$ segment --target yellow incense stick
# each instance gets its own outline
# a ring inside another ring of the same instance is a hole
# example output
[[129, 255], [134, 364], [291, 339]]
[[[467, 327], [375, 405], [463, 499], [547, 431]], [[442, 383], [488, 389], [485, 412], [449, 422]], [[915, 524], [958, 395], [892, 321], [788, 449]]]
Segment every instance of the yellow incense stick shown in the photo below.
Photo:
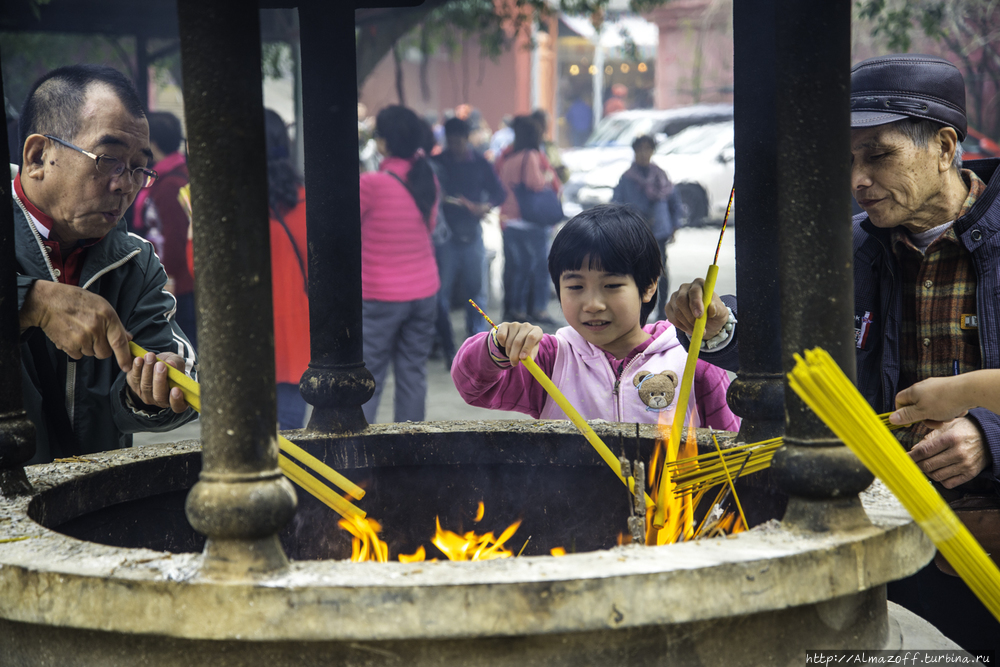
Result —
[[788, 375], [790, 386], [822, 420], [895, 495], [964, 581], [996, 618], [1000, 621], [1000, 570], [954, 513], [924, 474], [882, 423], [865, 400], [827, 352], [817, 348], [805, 352], [805, 356], [795, 355], [796, 365]]
[[[719, 269], [717, 262], [732, 205], [735, 191], [735, 186], [731, 192], [713, 263], [709, 266], [703, 288], [703, 314], [696, 321], [691, 338], [686, 362], [672, 424], [668, 451], [678, 451], [681, 434], [684, 422], [700, 349], [708, 316], [708, 310], [716, 284]], [[663, 466], [653, 523], [654, 528], [662, 528], [665, 520], [667, 493], [666, 477], [668, 468]]]
[[714, 433], [712, 433], [712, 438], [719, 456], [721, 464], [739, 512], [741, 518], [745, 527], [749, 527], [735, 487], [734, 480], [729, 471], [724, 458], [720, 447]]
[[305, 470], [286, 458], [279, 457], [279, 466], [285, 476], [345, 518], [349, 518], [353, 516], [364, 518], [366, 513], [344, 499]]
[[287, 456], [293, 457], [309, 467], [354, 498], [358, 500], [362, 499], [366, 492], [341, 474], [301, 448], [279, 434], [279, 449]]
[[[715, 263], [709, 267], [704, 286], [703, 315], [696, 320], [689, 347], [687, 359], [683, 375], [670, 433], [670, 443], [668, 451], [677, 451], [685, 418], [700, 348], [707, 320], [708, 311], [718, 274], [718, 267]], [[668, 468], [664, 467], [659, 486], [659, 495], [653, 525], [657, 528], [662, 528], [665, 518], [667, 487], [665, 476]]]
[[[634, 478], [630, 477], [627, 479], [622, 475], [620, 462], [587, 422], [572, 405], [565, 396], [530, 356], [520, 361], [530, 373], [552, 398], [584, 436], [611, 469], [633, 494], [637, 492], [634, 487]], [[471, 298], [468, 302], [480, 313], [493, 328], [498, 327], [489, 317]], [[645, 493], [647, 507], [653, 505], [653, 499]]]
[[[359, 500], [364, 497], [365, 491], [345, 477], [279, 434], [278, 438], [279, 450], [287, 456], [291, 455], [314, 470], [354, 498]], [[169, 385], [178, 387], [182, 392], [187, 403], [198, 412], [201, 413], [200, 392], [200, 384], [180, 371], [166, 363]], [[129, 348], [133, 355], [137, 357], [144, 356], [148, 352], [135, 343], [130, 341]], [[309, 488], [303, 486], [304, 489], [311, 492]], [[283, 463], [279, 456], [279, 464]], [[349, 505], [349, 501], [342, 501]]]

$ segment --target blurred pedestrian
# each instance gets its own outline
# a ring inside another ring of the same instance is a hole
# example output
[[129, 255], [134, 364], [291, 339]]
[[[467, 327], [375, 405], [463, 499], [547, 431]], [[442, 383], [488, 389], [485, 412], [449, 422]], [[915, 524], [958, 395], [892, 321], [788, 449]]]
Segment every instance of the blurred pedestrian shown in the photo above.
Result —
[[268, 190], [274, 322], [275, 365], [277, 388], [277, 413], [280, 430], [301, 428], [304, 424], [306, 404], [299, 391], [299, 383], [310, 362], [307, 243], [305, 193], [301, 178], [292, 163], [289, 137], [285, 123], [275, 111], [265, 108], [265, 126], [267, 153]]
[[629, 168], [621, 177], [612, 197], [613, 202], [631, 205], [643, 218], [653, 235], [660, 249], [663, 268], [659, 280], [657, 306], [657, 316], [659, 320], [665, 319], [664, 313], [666, 301], [669, 295], [669, 279], [667, 263], [667, 247], [673, 240], [674, 233], [678, 225], [669, 207], [669, 200], [674, 194], [673, 185], [665, 172], [658, 166], [650, 161], [657, 145], [654, 138], [648, 135], [641, 135], [634, 140], [632, 146], [636, 158]]
[[[487, 307], [483, 282], [485, 255], [481, 221], [489, 210], [505, 201], [506, 191], [486, 159], [473, 150], [469, 143], [470, 128], [467, 122], [453, 117], [445, 123], [446, 149], [434, 161], [438, 167], [443, 197], [441, 207], [448, 222], [451, 237], [437, 248], [437, 258], [441, 281], [437, 327], [446, 364], [449, 369], [456, 350], [450, 319], [450, 305], [453, 294], [457, 291], [463, 303], [473, 297], [482, 308]], [[473, 307], [465, 302], [467, 338], [484, 329], [484, 320]]]
[[177, 302], [176, 321], [197, 350], [197, 336], [194, 293], [194, 280], [186, 260], [185, 250], [189, 225], [189, 219], [178, 199], [178, 193], [189, 181], [186, 159], [182, 151], [183, 132], [180, 121], [174, 114], [167, 112], [151, 112], [146, 116], [149, 123], [150, 145], [158, 177], [149, 188], [140, 190], [134, 205], [134, 226], [137, 232], [153, 244], [168, 275], [168, 291], [172, 292]]
[[375, 394], [362, 408], [369, 423], [374, 423], [389, 364], [393, 365], [395, 380], [394, 421], [422, 421], [425, 415], [426, 363], [434, 339], [438, 292], [440, 283], [431, 237], [436, 221], [437, 182], [422, 145], [426, 140], [424, 124], [411, 109], [395, 105], [384, 108], [376, 117], [376, 143], [384, 157], [378, 172], [364, 173], [360, 178], [362, 253], [363, 337], [365, 361], [376, 381]]
[[511, 125], [513, 121], [513, 117], [506, 113], [502, 118], [500, 127], [492, 136], [486, 156], [489, 160], [495, 162], [504, 150], [513, 143], [514, 133]]
[[584, 145], [589, 137], [593, 123], [593, 111], [590, 105], [586, 104], [583, 100], [581, 96], [577, 96], [566, 112], [566, 119], [569, 127], [571, 144], [576, 147]]
[[561, 185], [544, 155], [538, 150], [541, 143], [540, 125], [532, 116], [518, 116], [513, 121], [515, 138], [508, 155], [504, 155], [498, 169], [500, 180], [508, 190], [508, 196], [501, 209], [505, 258], [505, 273], [509, 278], [505, 320], [549, 324], [555, 323], [547, 312], [549, 289], [547, 262], [549, 239], [549, 228], [523, 220], [513, 189], [522, 182], [528, 189], [536, 192], [552, 187], [558, 190]]
[[555, 142], [547, 138], [547, 134], [549, 127], [549, 114], [543, 109], [539, 108], [532, 112], [531, 116], [539, 125], [540, 140], [539, 144], [539, 148], [546, 157], [555, 174], [562, 184], [568, 180], [569, 174], [568, 168], [563, 164], [561, 150]]
[[611, 91], [611, 96], [605, 102], [603, 114], [605, 117], [621, 111], [628, 110], [626, 100], [628, 93], [628, 88], [623, 84], [612, 84]]

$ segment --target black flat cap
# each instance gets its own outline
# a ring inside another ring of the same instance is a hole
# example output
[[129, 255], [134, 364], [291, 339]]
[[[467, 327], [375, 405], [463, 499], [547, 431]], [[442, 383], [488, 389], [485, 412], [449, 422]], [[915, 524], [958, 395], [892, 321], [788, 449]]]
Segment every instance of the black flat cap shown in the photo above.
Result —
[[928, 119], [953, 127], [962, 141], [966, 137], [967, 128], [965, 83], [962, 74], [951, 62], [938, 57], [919, 54], [896, 54], [864, 60], [853, 67], [851, 74], [851, 128], [876, 126], [893, 122], [909, 117]]

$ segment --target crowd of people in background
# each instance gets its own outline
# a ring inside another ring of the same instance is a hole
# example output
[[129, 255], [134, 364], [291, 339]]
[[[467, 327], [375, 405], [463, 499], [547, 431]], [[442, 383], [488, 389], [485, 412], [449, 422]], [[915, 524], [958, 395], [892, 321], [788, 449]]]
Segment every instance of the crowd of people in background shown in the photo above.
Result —
[[[520, 116], [505, 115], [493, 133], [478, 109], [459, 104], [446, 119], [426, 118], [403, 106], [388, 106], [372, 117], [359, 102], [358, 123], [362, 234], [365, 359], [376, 380], [376, 393], [364, 408], [368, 421], [374, 423], [389, 368], [395, 375], [394, 421], [424, 420], [429, 357], [441, 358], [449, 370], [457, 348], [450, 314], [457, 305], [465, 310], [463, 340], [486, 329], [486, 323], [468, 301], [490, 308], [490, 263], [483, 237], [483, 223], [498, 221], [503, 241], [503, 320], [555, 325], [547, 309], [552, 293], [546, 264], [553, 228], [523, 219], [514, 191], [520, 184], [535, 192], [549, 189], [558, 194], [568, 175], [555, 142], [548, 138], [549, 118], [544, 109]], [[274, 110], [265, 110], [271, 235], [278, 420], [281, 430], [303, 427], [307, 408], [297, 386], [309, 363], [308, 278], [304, 187], [293, 163], [287, 125]], [[184, 135], [181, 121], [171, 112], [149, 112], [148, 116], [155, 183], [139, 192], [127, 218], [131, 229], [152, 243], [168, 277], [166, 288], [177, 302], [175, 320], [194, 346], [197, 338], [190, 204]], [[636, 143], [636, 161], [616, 190], [616, 201], [631, 204], [651, 221], [664, 258], [676, 217], [668, 207], [672, 187], [663, 171], [648, 162], [654, 141], [647, 136]], [[590, 117], [580, 111], [579, 133], [590, 126]], [[664, 274], [659, 295], [665, 297], [667, 282]]]
[[[373, 117], [359, 104], [359, 161], [361, 193], [365, 319], [365, 359], [376, 380], [376, 393], [364, 409], [370, 423], [376, 420], [382, 387], [391, 365], [396, 377], [394, 421], [423, 420], [426, 395], [426, 362], [440, 357], [450, 370], [457, 346], [450, 313], [457, 307], [465, 310], [463, 341], [488, 328], [468, 299], [502, 314], [502, 320], [551, 326], [557, 323], [547, 310], [552, 293], [547, 260], [554, 227], [524, 219], [516, 192], [520, 187], [536, 193], [551, 190], [558, 195], [568, 176], [557, 144], [549, 138], [549, 115], [542, 109], [520, 116], [505, 115], [493, 134], [478, 110], [460, 104], [440, 123], [437, 118], [423, 118], [401, 106], [388, 106]], [[634, 142], [635, 160], [615, 189], [614, 202], [631, 205], [643, 218], [659, 246], [661, 267], [656, 314], [662, 320], [669, 286], [665, 265], [668, 247], [680, 222], [680, 202], [666, 173], [650, 161], [656, 145], [652, 136], [641, 136]], [[503, 251], [503, 304], [490, 304], [490, 264], [483, 238], [483, 224], [499, 222]], [[571, 128], [581, 135], [592, 126], [592, 110], [579, 99]], [[613, 88], [613, 113], [628, 91]], [[435, 311], [430, 325], [432, 294]]]
[[483, 238], [483, 225], [492, 212], [498, 212], [504, 243], [504, 314], [544, 324], [555, 324], [546, 309], [551, 293], [545, 266], [552, 228], [523, 221], [511, 191], [520, 182], [535, 190], [549, 188], [558, 194], [565, 175], [555, 143], [544, 140], [548, 119], [544, 111], [505, 119], [493, 134], [477, 109], [461, 104], [442, 122], [422, 117], [402, 106], [385, 107], [372, 120], [359, 104], [359, 158], [361, 198], [365, 360], [376, 379], [376, 393], [363, 409], [369, 422], [375, 423], [383, 385], [391, 365], [395, 379], [394, 421], [423, 420], [426, 395], [426, 363], [437, 352], [448, 369], [457, 350], [450, 314], [456, 304], [465, 310], [464, 339], [486, 329], [485, 321], [467, 300], [489, 308], [489, 262]]

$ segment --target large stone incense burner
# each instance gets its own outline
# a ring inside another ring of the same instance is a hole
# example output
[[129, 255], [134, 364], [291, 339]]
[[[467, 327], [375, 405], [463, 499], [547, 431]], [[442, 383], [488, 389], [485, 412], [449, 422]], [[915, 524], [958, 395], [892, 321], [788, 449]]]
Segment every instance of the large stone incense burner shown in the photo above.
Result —
[[[624, 490], [568, 424], [467, 423], [374, 428], [365, 438], [302, 438], [298, 441], [370, 488], [362, 505], [384, 524], [392, 553], [428, 543], [436, 513], [446, 525], [474, 514], [476, 501], [485, 497], [492, 528], [523, 515], [524, 523], [513, 541], [518, 545], [531, 534], [525, 554], [546, 552], [550, 546], [575, 544], [578, 553], [559, 558], [543, 555], [482, 562], [356, 563], [336, 559], [351, 549], [334, 513], [300, 491], [300, 509], [281, 541], [294, 561], [287, 569], [251, 582], [217, 582], [200, 576], [201, 542], [184, 520], [183, 501], [199, 470], [200, 447], [194, 442], [148, 447], [27, 469], [36, 493], [0, 503], [0, 541], [0, 567], [0, 644], [16, 664], [519, 665], [716, 665], [793, 664], [808, 648], [842, 646], [873, 648], [902, 647], [906, 628], [887, 613], [883, 583], [914, 572], [932, 556], [932, 546], [890, 496], [868, 495], [865, 506], [873, 525], [823, 533], [789, 531], [771, 522], [738, 536], [656, 547], [614, 546], [627, 514]], [[741, 498], [759, 520], [780, 510], [780, 499], [750, 483]], [[619, 425], [603, 425], [598, 433], [614, 443]], [[654, 433], [646, 429], [641, 444], [648, 453]]]
[[[802, 665], [806, 649], [953, 648], [921, 620], [885, 602], [885, 583], [912, 574], [930, 560], [934, 548], [890, 495], [870, 489], [871, 475], [784, 386], [782, 369], [804, 348], [824, 347], [850, 376], [854, 367], [847, 183], [850, 0], [734, 2], [736, 120], [740, 372], [727, 399], [743, 420], [741, 442], [786, 437], [770, 469], [738, 483], [752, 530], [737, 535], [655, 547], [617, 545], [629, 517], [626, 490], [568, 422], [461, 422], [368, 426], [360, 409], [375, 387], [362, 348], [361, 232], [355, 156], [354, 3], [302, 0], [298, 4], [308, 226], [311, 363], [299, 387], [314, 410], [308, 428], [291, 439], [368, 490], [359, 505], [380, 522], [392, 557], [429, 545], [438, 516], [447, 530], [501, 531], [517, 518], [524, 521], [507, 545], [524, 556], [480, 562], [351, 563], [351, 540], [329, 508], [291, 486], [278, 469], [273, 335], [258, 2], [178, 0], [197, 276], [203, 440], [125, 450], [25, 468], [34, 453], [33, 428], [23, 412], [12, 243], [0, 247], [0, 665], [359, 667], [371, 665], [548, 667], [592, 665]], [[594, 427], [613, 451], [648, 462], [656, 433], [652, 427], [601, 423]], [[487, 508], [482, 524], [471, 525], [480, 500]], [[135, 5], [107, 0], [125, 18]], [[10, 218], [0, 218], [0, 240], [13, 227]], [[700, 450], [713, 451], [707, 433], [698, 434]], [[560, 559], [546, 554], [555, 546], [571, 552]]]

